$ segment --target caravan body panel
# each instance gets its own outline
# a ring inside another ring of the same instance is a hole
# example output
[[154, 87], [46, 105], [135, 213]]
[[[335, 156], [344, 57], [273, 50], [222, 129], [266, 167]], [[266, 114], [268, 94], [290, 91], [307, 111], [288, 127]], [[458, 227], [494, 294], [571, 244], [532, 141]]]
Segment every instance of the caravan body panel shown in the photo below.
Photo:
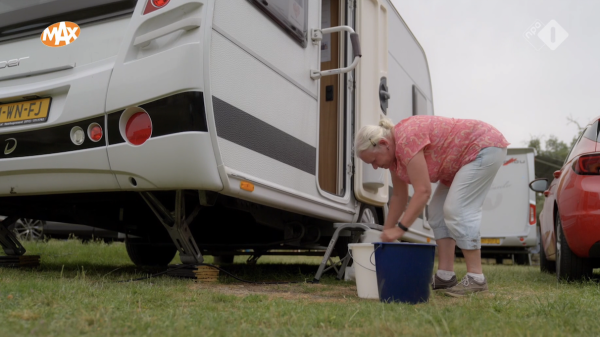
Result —
[[[482, 244], [483, 249], [499, 246], [506, 247], [532, 247], [538, 243], [535, 216], [535, 206], [536, 202], [535, 193], [528, 188], [529, 182], [535, 179], [534, 162], [534, 148], [509, 148], [505, 162], [500, 168], [484, 201], [482, 223], [480, 231], [482, 239], [490, 238], [499, 239], [498, 243]], [[531, 221], [531, 212], [533, 212], [533, 221]]]
[[[285, 218], [301, 219], [323, 227], [322, 235], [331, 235], [331, 222], [357, 222], [362, 205], [384, 206], [389, 196], [387, 171], [369, 172], [352, 152], [354, 133], [361, 123], [374, 123], [386, 113], [395, 123], [415, 113], [433, 113], [429, 74], [424, 52], [389, 0], [329, 0], [317, 3], [306, 0], [272, 0], [269, 5], [253, 0], [171, 0], [164, 8], [147, 12], [147, 0], [106, 1], [128, 7], [109, 18], [101, 17], [75, 23], [82, 29], [76, 41], [62, 48], [48, 48], [39, 41], [39, 33], [6, 38], [0, 21], [0, 60], [36, 54], [44, 57], [24, 59], [20, 67], [0, 70], [0, 104], [26, 101], [28, 97], [52, 98], [47, 122], [0, 128], [0, 147], [11, 137], [18, 141], [15, 152], [0, 153], [0, 196], [7, 197], [3, 213], [28, 212], [30, 205], [45, 205], [44, 194], [67, 202], [62, 210], [54, 206], [27, 213], [60, 221], [75, 220], [120, 230], [130, 224], [127, 230], [140, 234], [145, 229], [135, 223], [146, 220], [147, 207], [135, 192], [152, 191], [166, 199], [174, 190], [185, 190], [188, 195], [196, 195], [204, 206], [210, 206], [214, 194], [227, 201], [218, 206], [259, 217], [262, 210], [284, 215], [258, 223], [282, 231]], [[330, 36], [327, 54], [321, 42], [310, 40], [309, 30], [348, 24], [361, 34], [365, 53], [358, 70], [322, 81], [311, 78], [311, 72], [350, 65], [352, 48], [346, 33]], [[127, 134], [128, 118], [135, 113], [147, 114], [152, 123], [150, 137], [140, 144], [133, 143]], [[87, 134], [82, 145], [75, 145], [70, 135], [74, 126], [86, 131], [92, 122], [102, 126], [104, 133], [100, 142], [92, 142]], [[382, 76], [387, 79], [391, 96], [387, 113], [380, 110], [379, 87]], [[72, 211], [83, 199], [96, 202], [98, 210]], [[428, 233], [419, 234], [426, 221], [420, 219], [407, 238], [418, 234], [425, 242]], [[92, 212], [111, 218], [103, 225]], [[250, 182], [255, 190], [242, 190], [239, 185]], [[163, 229], [155, 218], [155, 235]], [[84, 7], [92, 3], [71, 2]], [[99, 214], [110, 205], [112, 211]], [[415, 97], [415, 88], [423, 95]]]

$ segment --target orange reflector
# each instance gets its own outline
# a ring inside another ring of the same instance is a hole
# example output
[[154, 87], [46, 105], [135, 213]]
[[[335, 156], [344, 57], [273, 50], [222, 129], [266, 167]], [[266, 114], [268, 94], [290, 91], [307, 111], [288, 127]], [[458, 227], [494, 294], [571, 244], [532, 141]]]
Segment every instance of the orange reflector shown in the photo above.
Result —
[[254, 190], [254, 185], [252, 183], [244, 181], [243, 180], [240, 184], [240, 188], [243, 190], [251, 192], [255, 191]]
[[427, 238], [427, 243], [430, 243], [431, 241], [431, 239], [429, 238]]

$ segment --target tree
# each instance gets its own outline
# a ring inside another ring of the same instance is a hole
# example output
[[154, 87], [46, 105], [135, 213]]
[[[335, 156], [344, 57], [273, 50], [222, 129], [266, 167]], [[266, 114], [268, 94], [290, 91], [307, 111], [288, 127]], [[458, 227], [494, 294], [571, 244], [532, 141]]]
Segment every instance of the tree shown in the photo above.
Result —
[[[528, 144], [528, 147], [536, 148], [537, 156], [554, 159], [562, 162], [565, 160], [571, 148], [564, 142], [560, 140], [554, 135], [550, 135], [548, 139], [545, 141], [544, 148], [541, 147], [542, 142], [541, 137], [537, 136], [532, 136]], [[576, 141], [576, 137], [574, 141]]]
[[540, 136], [531, 136], [528, 147], [536, 148], [537, 156], [542, 157], [549, 158], [563, 162], [564, 162], [570, 151], [577, 141], [584, 129], [571, 115], [567, 119], [569, 123], [568, 124], [574, 123], [578, 130], [577, 134], [573, 138], [569, 146], [564, 142], [559, 140], [556, 136], [550, 135], [545, 142], [545, 146], [542, 150], [542, 141]]

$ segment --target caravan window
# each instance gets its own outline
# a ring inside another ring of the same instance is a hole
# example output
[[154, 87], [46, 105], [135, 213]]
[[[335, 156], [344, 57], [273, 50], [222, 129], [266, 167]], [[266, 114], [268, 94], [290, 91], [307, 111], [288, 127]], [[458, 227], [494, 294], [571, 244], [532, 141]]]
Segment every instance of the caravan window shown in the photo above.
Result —
[[308, 0], [248, 0], [259, 8], [305, 48], [307, 40]]
[[137, 0], [2, 0], [0, 3], [0, 42], [32, 35], [38, 35], [42, 33], [45, 28], [55, 23], [63, 21], [68, 21], [73, 22], [79, 25], [91, 22], [127, 14], [131, 14], [135, 8]]

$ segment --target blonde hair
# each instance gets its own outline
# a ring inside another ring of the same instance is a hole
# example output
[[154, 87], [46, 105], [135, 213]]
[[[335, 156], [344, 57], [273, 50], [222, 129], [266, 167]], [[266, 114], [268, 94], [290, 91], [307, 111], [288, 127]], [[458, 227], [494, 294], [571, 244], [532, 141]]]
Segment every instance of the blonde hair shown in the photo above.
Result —
[[391, 137], [394, 126], [395, 126], [390, 119], [382, 118], [377, 125], [367, 125], [362, 127], [358, 132], [355, 137], [355, 142], [354, 144], [355, 152], [357, 155], [366, 150], [370, 148], [374, 148], [379, 141], [384, 138], [392, 141]]

